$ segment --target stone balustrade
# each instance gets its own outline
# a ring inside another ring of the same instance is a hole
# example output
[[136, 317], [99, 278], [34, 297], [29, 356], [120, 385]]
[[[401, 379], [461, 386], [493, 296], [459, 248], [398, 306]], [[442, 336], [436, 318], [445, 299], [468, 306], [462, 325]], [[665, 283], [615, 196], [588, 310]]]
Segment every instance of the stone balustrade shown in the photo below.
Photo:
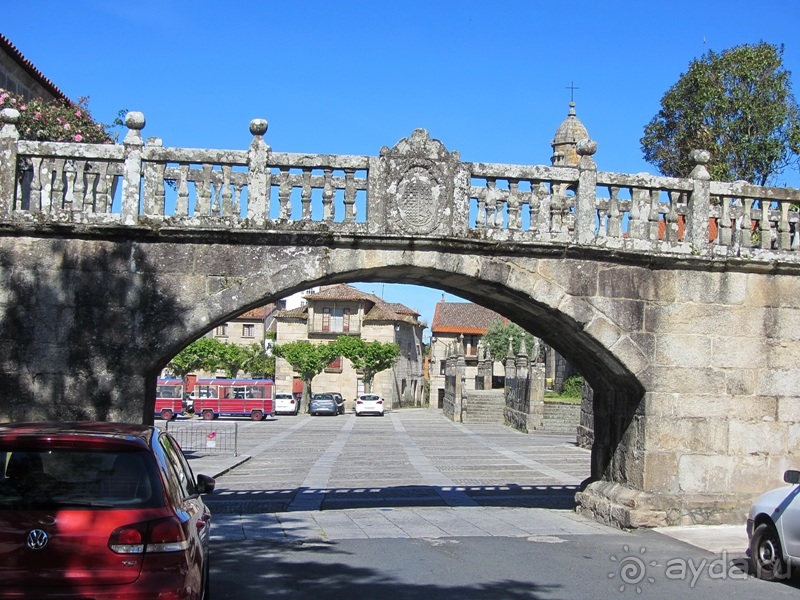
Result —
[[693, 151], [694, 171], [685, 179], [649, 175], [598, 172], [593, 158], [597, 144], [587, 139], [577, 145], [581, 159], [577, 168], [460, 162], [458, 152], [450, 152], [420, 129], [391, 149], [384, 147], [378, 156], [321, 155], [273, 152], [264, 140], [268, 124], [259, 118], [250, 123], [252, 142], [247, 150], [219, 150], [164, 147], [159, 139], [143, 140], [144, 115], [129, 112], [126, 121], [129, 130], [122, 144], [95, 145], [18, 140], [16, 125], [19, 116], [13, 108], [0, 111], [0, 224], [7, 226], [115, 226], [163, 228], [203, 228], [256, 231], [313, 231], [380, 236], [448, 237], [476, 241], [571, 245], [654, 254], [744, 258], [757, 261], [797, 262], [800, 248], [800, 190], [709, 181], [707, 151]]

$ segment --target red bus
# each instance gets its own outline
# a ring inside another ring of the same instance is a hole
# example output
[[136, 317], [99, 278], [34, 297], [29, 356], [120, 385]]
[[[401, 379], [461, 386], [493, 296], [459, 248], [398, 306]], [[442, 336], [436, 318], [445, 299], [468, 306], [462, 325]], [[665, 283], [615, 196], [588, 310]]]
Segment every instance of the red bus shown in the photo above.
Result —
[[179, 414], [198, 415], [207, 420], [215, 419], [221, 415], [230, 416], [248, 416], [254, 420], [260, 421], [266, 417], [274, 415], [274, 385], [272, 379], [199, 379], [189, 375], [185, 388], [182, 379], [159, 379], [157, 383], [157, 396], [154, 414], [168, 420]]

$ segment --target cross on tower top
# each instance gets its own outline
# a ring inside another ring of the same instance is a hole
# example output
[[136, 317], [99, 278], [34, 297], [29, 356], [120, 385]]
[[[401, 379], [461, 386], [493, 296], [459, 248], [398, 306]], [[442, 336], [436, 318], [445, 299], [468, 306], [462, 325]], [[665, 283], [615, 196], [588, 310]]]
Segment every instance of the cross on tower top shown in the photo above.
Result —
[[574, 102], [574, 91], [581, 88], [574, 86], [574, 80], [569, 87], [568, 85], [566, 88], [571, 90], [571, 102]]

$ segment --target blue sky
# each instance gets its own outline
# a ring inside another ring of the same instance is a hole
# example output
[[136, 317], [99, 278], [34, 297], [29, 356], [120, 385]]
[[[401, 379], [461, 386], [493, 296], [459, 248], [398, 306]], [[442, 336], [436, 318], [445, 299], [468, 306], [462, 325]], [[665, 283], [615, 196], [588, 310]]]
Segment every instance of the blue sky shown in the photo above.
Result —
[[[249, 121], [257, 116], [270, 121], [266, 141], [276, 151], [375, 155], [421, 126], [467, 161], [549, 165], [551, 137], [567, 113], [572, 81], [578, 115], [599, 147], [595, 159], [601, 171], [656, 173], [642, 158], [639, 141], [644, 127], [657, 112], [662, 95], [703, 52], [761, 41], [785, 45], [784, 64], [792, 72], [796, 95], [800, 73], [800, 3], [795, 0], [727, 1], [503, 1], [281, 1], [139, 0], [135, 3], [106, 0], [30, 0], [4, 3], [1, 32], [71, 99], [86, 96], [95, 119], [111, 123], [119, 110], [138, 110], [146, 115], [145, 137], [160, 136], [165, 146], [245, 149], [250, 144]], [[370, 282], [362, 288], [417, 309], [429, 323], [441, 291]], [[778, 179], [778, 185], [800, 186], [797, 170]]]

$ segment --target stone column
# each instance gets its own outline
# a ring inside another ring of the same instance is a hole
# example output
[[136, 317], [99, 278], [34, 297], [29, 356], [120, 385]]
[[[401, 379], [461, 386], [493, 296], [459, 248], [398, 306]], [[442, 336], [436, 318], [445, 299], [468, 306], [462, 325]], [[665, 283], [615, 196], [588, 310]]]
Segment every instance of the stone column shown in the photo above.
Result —
[[265, 119], [253, 119], [250, 124], [250, 132], [254, 137], [248, 151], [248, 191], [247, 216], [256, 226], [264, 226], [269, 217], [270, 205], [271, 175], [267, 165], [267, 158], [272, 149], [265, 142], [263, 137], [269, 127]]
[[145, 116], [140, 112], [129, 112], [126, 117], [126, 125], [129, 129], [124, 141], [124, 170], [122, 194], [122, 217], [124, 225], [134, 225], [138, 222], [142, 168], [142, 159], [143, 141], [140, 131], [145, 127]]
[[576, 151], [581, 157], [578, 165], [579, 173], [579, 180], [576, 198], [575, 219], [575, 240], [580, 245], [591, 244], [595, 238], [596, 204], [597, 167], [592, 157], [596, 151], [598, 145], [593, 140], [585, 139], [577, 143]]
[[699, 251], [706, 249], [709, 245], [710, 189], [710, 175], [705, 166], [710, 160], [710, 152], [703, 150], [693, 150], [689, 158], [696, 165], [689, 176], [694, 179], [694, 187], [689, 204], [689, 212], [686, 225], [686, 239]]
[[17, 145], [20, 136], [15, 125], [21, 116], [16, 109], [5, 108], [0, 111], [0, 122], [2, 122], [2, 129], [0, 129], [0, 215], [9, 215], [13, 208], [16, 191]]

